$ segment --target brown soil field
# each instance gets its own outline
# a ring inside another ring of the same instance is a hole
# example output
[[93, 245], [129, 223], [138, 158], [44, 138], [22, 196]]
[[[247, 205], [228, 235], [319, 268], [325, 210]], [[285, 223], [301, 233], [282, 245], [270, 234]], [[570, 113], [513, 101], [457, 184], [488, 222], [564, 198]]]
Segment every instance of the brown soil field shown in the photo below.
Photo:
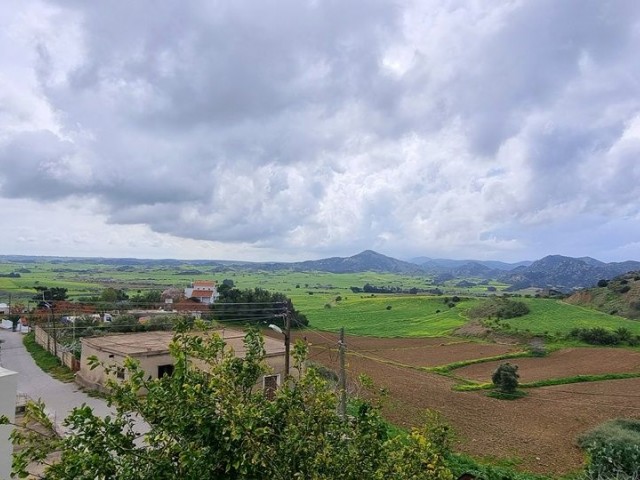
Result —
[[[583, 466], [584, 455], [574, 442], [580, 434], [607, 420], [620, 417], [640, 418], [640, 405], [637, 401], [640, 389], [640, 379], [632, 379], [557, 386], [529, 390], [526, 397], [513, 401], [503, 401], [487, 397], [484, 392], [456, 392], [451, 389], [455, 381], [449, 378], [418, 370], [407, 365], [444, 364], [463, 359], [470, 355], [474, 358], [481, 357], [486, 345], [469, 343], [459, 350], [461, 357], [455, 358], [456, 348], [449, 348], [453, 339], [383, 339], [356, 337], [347, 337], [347, 373], [351, 380], [363, 372], [373, 379], [375, 385], [390, 390], [384, 413], [389, 420], [400, 426], [420, 426], [426, 409], [438, 410], [452, 426], [457, 435], [456, 450], [478, 457], [515, 460], [523, 470], [554, 475], [577, 471]], [[337, 371], [338, 359], [336, 351], [337, 335], [332, 333], [304, 331], [304, 335], [311, 344], [310, 359]], [[634, 351], [611, 349], [613, 362], [617, 362], [615, 371], [623, 371], [621, 365], [635, 365], [638, 358]], [[583, 354], [587, 364], [598, 365], [601, 357], [608, 355], [609, 349], [576, 349], [568, 356]], [[549, 368], [553, 372], [553, 359], [562, 364], [562, 356], [548, 356]], [[390, 351], [396, 363], [388, 363]], [[437, 359], [437, 351], [442, 351], [442, 362]], [[565, 372], [557, 366], [556, 371]]]
[[[568, 377], [578, 375], [591, 375], [611, 373], [617, 373], [640, 372], [640, 352], [613, 348], [570, 348], [554, 352], [548, 356], [537, 358], [517, 358], [508, 361], [517, 366], [520, 377], [520, 382], [524, 383], [547, 379]], [[485, 382], [490, 381], [491, 374], [503, 361], [497, 361], [467, 366], [454, 371], [455, 375], [468, 379]]]

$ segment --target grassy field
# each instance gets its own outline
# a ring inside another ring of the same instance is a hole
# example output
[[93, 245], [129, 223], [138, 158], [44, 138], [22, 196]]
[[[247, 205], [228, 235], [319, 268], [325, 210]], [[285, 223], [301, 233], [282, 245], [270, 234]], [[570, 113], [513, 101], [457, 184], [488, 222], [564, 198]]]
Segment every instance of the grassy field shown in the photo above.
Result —
[[[334, 301], [330, 303], [309, 301], [295, 305], [307, 315], [312, 326], [321, 330], [336, 331], [344, 326], [350, 335], [363, 335], [389, 337], [434, 337], [450, 335], [453, 331], [466, 323], [464, 312], [472, 300], [464, 300], [458, 303], [456, 307], [450, 308], [445, 305], [442, 297], [418, 296], [394, 296], [380, 295], [363, 297], [354, 294], [344, 297], [340, 302]], [[329, 309], [324, 305], [330, 305]]]
[[528, 331], [535, 334], [547, 334], [565, 335], [574, 328], [584, 328], [601, 327], [614, 330], [620, 327], [628, 328], [634, 334], [640, 334], [640, 322], [617, 316], [609, 315], [598, 311], [575, 305], [571, 305], [555, 299], [521, 298], [530, 308], [530, 313], [524, 316], [502, 321], [502, 323], [510, 325], [512, 330], [523, 331]]

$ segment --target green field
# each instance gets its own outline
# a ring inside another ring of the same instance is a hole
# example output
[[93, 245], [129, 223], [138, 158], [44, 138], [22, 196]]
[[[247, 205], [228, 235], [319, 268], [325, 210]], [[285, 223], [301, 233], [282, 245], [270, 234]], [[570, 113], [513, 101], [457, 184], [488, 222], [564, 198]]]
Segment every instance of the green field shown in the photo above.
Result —
[[565, 335], [574, 328], [584, 328], [601, 327], [612, 330], [622, 327], [628, 328], [634, 334], [640, 334], [640, 322], [582, 307], [568, 304], [559, 300], [534, 298], [518, 298], [529, 306], [531, 312], [524, 316], [501, 321], [502, 323], [510, 325], [512, 330], [525, 331], [537, 334], [549, 333], [547, 334]]
[[361, 297], [353, 293], [339, 302], [334, 301], [328, 304], [332, 308], [327, 308], [324, 302], [297, 307], [307, 315], [312, 327], [324, 330], [335, 331], [343, 327], [352, 335], [365, 335], [387, 337], [434, 337], [450, 335], [453, 331], [466, 323], [466, 318], [463, 314], [471, 300], [464, 300], [458, 303], [456, 307], [450, 308], [444, 304], [442, 297], [416, 296], [393, 296], [381, 295]]

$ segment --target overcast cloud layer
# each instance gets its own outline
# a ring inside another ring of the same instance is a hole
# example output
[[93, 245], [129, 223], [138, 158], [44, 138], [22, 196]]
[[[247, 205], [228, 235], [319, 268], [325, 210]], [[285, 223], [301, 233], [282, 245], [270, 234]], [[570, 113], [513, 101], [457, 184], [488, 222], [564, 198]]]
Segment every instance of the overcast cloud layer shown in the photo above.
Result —
[[111, 2], [10, 0], [0, 3], [0, 198], [5, 225], [0, 243], [1, 253], [286, 260], [353, 254], [368, 247], [401, 258], [418, 255], [518, 260], [556, 253], [593, 256], [605, 260], [640, 259], [640, 1], [552, 0], [470, 2], [442, 1], [318, 0]]

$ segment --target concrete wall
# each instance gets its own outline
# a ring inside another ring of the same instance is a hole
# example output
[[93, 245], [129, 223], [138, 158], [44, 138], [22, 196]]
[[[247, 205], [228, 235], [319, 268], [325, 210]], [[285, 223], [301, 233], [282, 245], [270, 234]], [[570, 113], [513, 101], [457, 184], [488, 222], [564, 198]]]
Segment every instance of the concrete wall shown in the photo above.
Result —
[[[14, 422], [15, 416], [17, 385], [17, 374], [13, 372], [0, 367], [0, 414], [8, 417], [10, 421]], [[9, 425], [0, 426], [0, 479], [10, 479], [13, 447], [9, 438], [11, 432], [13, 427]]]
[[58, 343], [56, 348], [53, 337], [48, 334], [45, 329], [39, 326], [35, 326], [34, 330], [36, 343], [53, 354], [57, 354], [57, 357], [61, 360], [62, 364], [66, 366], [73, 371], [76, 372], [80, 369], [80, 362], [75, 357], [73, 353], [65, 351], [65, 348], [62, 344]]

